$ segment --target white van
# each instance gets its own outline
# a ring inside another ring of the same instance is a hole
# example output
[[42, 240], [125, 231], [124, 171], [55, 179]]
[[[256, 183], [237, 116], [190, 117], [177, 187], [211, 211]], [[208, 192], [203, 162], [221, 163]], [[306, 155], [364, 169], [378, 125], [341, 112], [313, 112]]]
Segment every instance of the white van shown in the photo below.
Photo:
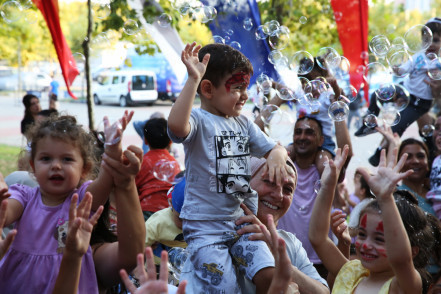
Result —
[[158, 96], [156, 76], [155, 72], [144, 70], [122, 70], [118, 71], [106, 71], [101, 73], [93, 87], [93, 93], [94, 101], [96, 105], [103, 103], [116, 103], [123, 107], [136, 104], [145, 103], [148, 105], [152, 105], [157, 100]]

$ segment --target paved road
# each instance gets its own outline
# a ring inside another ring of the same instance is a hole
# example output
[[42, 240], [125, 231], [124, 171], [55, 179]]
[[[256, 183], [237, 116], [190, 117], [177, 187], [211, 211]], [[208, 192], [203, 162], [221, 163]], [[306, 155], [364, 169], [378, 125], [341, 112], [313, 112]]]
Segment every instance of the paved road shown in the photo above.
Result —
[[[21, 102], [21, 98], [17, 98], [11, 94], [7, 96], [0, 94], [0, 144], [5, 144], [13, 146], [25, 146], [25, 141], [20, 132], [20, 122], [23, 116], [24, 108]], [[369, 166], [367, 160], [381, 140], [380, 134], [373, 134], [362, 138], [352, 137], [354, 157], [348, 168], [348, 186], [351, 192], [353, 187], [352, 178], [355, 169], [359, 166]], [[133, 120], [144, 120], [150, 117], [153, 112], [160, 111], [164, 113], [165, 117], [168, 117], [172, 103], [168, 101], [166, 102], [159, 102], [152, 106], [145, 106], [127, 107], [126, 109], [135, 111]], [[78, 103], [72, 100], [60, 102], [59, 111], [76, 116], [78, 121], [85, 126], [88, 127], [87, 105], [83, 103]], [[287, 108], [285, 108], [290, 119], [282, 119], [279, 124], [272, 128], [273, 137], [286, 145], [292, 137], [292, 125], [294, 113]], [[99, 105], [95, 107], [95, 122], [97, 123], [105, 115], [112, 117], [119, 117], [123, 114], [123, 109], [115, 105]], [[124, 134], [123, 143], [125, 147], [132, 144], [140, 146], [142, 141], [132, 126], [128, 126]], [[412, 124], [404, 134], [402, 138], [413, 137], [419, 138], [417, 130], [416, 124]], [[247, 104], [243, 113], [251, 117], [252, 104]], [[48, 104], [47, 96], [43, 96], [41, 103], [43, 108], [47, 108]], [[182, 166], [184, 158], [181, 144], [177, 146], [182, 155], [178, 159]], [[355, 130], [351, 129], [351, 136]]]

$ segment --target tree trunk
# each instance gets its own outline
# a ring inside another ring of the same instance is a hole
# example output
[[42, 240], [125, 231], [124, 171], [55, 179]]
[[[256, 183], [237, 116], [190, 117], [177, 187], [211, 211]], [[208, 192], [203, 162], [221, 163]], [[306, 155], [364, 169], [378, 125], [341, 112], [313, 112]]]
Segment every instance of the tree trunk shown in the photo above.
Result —
[[87, 0], [88, 10], [88, 25], [87, 34], [85, 39], [82, 45], [85, 58], [85, 67], [86, 89], [86, 93], [87, 103], [89, 122], [89, 130], [95, 130], [94, 115], [94, 103], [92, 95], [92, 82], [90, 68], [90, 55], [89, 46], [91, 38], [93, 21], [92, 11], [91, 0]]

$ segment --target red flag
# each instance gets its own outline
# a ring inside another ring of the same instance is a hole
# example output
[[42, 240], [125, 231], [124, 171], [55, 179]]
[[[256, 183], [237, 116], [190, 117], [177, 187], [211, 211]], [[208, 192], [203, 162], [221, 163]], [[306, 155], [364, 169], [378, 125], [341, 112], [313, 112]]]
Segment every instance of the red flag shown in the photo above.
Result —
[[[357, 67], [360, 65], [366, 66], [368, 60], [361, 57], [361, 52], [367, 52], [368, 48], [368, 44], [367, 40], [368, 36], [368, 0], [353, 0], [349, 1], [345, 0], [331, 0], [331, 4], [333, 9], [340, 41], [343, 50], [343, 54], [350, 62], [350, 80], [352, 85], [357, 89], [363, 86], [363, 80], [362, 73], [357, 73]], [[368, 84], [364, 82], [364, 90], [365, 98], [369, 103]]]
[[56, 50], [62, 72], [63, 77], [65, 81], [68, 93], [72, 98], [77, 99], [71, 91], [69, 87], [79, 73], [74, 59], [70, 49], [63, 34], [61, 29], [59, 17], [58, 0], [32, 0], [41, 12], [45, 19], [49, 29], [52, 36], [53, 43]]

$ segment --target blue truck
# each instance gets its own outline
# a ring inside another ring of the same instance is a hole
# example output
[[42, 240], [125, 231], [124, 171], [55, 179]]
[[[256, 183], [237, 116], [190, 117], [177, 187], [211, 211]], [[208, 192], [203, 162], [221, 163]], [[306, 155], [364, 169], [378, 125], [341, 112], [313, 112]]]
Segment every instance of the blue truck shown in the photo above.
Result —
[[158, 98], [162, 100], [170, 100], [174, 102], [183, 88], [185, 81], [181, 84], [178, 80], [169, 63], [162, 53], [158, 52], [153, 55], [146, 54], [142, 55], [138, 55], [133, 47], [127, 50], [127, 62], [125, 62], [125, 67], [133, 69], [147, 69], [152, 71], [156, 73], [157, 79]]

